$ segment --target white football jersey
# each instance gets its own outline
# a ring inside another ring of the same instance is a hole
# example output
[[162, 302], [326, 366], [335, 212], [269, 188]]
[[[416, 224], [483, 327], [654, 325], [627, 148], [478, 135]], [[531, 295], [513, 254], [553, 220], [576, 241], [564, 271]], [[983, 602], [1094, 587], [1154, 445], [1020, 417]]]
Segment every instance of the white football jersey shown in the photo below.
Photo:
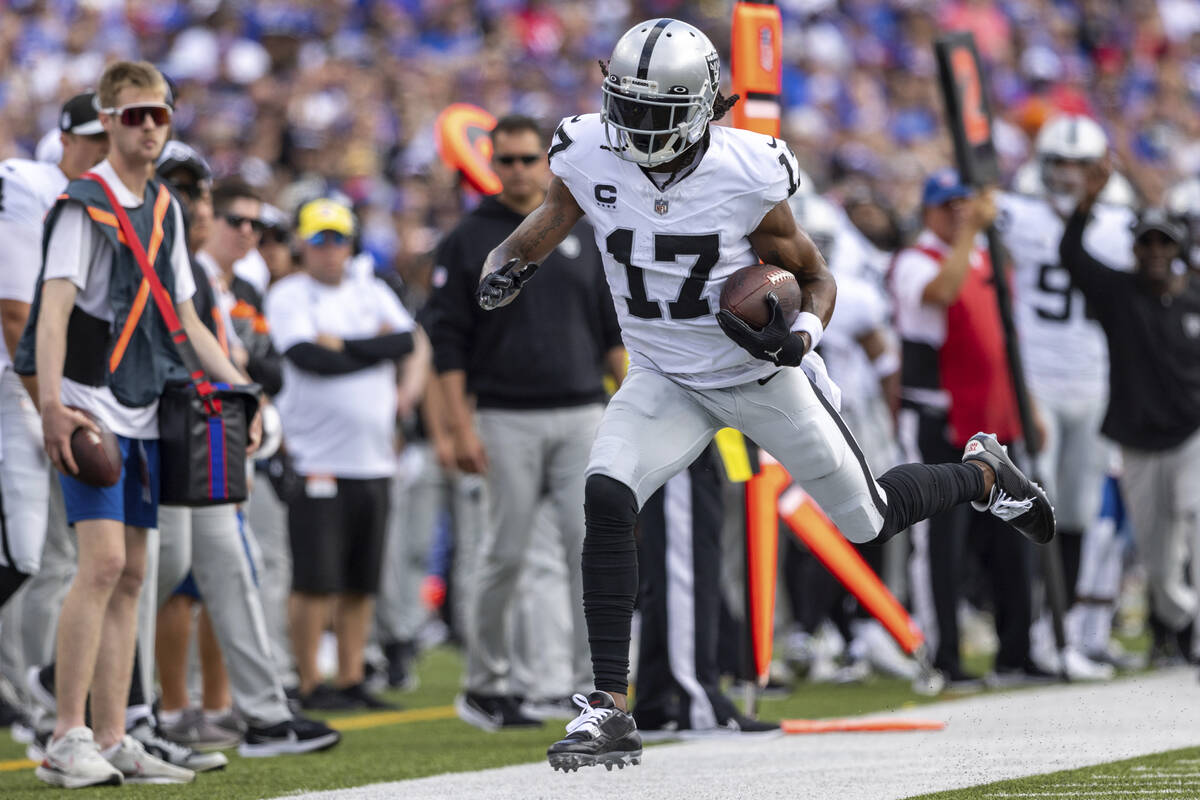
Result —
[[[1101, 326], [1089, 316], [1083, 294], [1073, 286], [1068, 272], [1060, 265], [1059, 246], [1065, 227], [1063, 220], [1043, 198], [1002, 192], [997, 194], [998, 215], [996, 224], [1013, 264], [1014, 318], [1020, 338], [1023, 365], [1034, 392], [1107, 392], [1108, 362], [1107, 344]], [[1085, 246], [1093, 255], [1114, 269], [1132, 270], [1132, 211], [1124, 206], [1098, 206], [1084, 236]]]
[[[42, 260], [42, 242], [44, 217], [70, 182], [58, 165], [23, 159], [8, 159], [0, 163], [0, 279], [0, 298], [32, 303]], [[11, 358], [4, 340], [0, 336], [0, 372], [11, 364]]]
[[861, 277], [849, 275], [837, 275], [838, 294], [834, 314], [821, 340], [820, 351], [826, 363], [831, 377], [842, 389], [843, 402], [849, 411], [864, 406], [882, 393], [878, 378], [870, 361], [859, 342], [862, 337], [887, 326], [888, 304], [880, 289], [871, 282]]
[[592, 223], [631, 364], [663, 373], [682, 384], [697, 389], [727, 387], [764, 377], [778, 369], [768, 362], [756, 359], [723, 334], [715, 318], [721, 286], [735, 270], [759, 262], [747, 238], [770, 210], [797, 190], [798, 163], [783, 140], [737, 129], [711, 125], [709, 148], [694, 171], [662, 191], [638, 166], [611, 153], [598, 113], [564, 119], [556, 131], [549, 151], [551, 171], [562, 180]]

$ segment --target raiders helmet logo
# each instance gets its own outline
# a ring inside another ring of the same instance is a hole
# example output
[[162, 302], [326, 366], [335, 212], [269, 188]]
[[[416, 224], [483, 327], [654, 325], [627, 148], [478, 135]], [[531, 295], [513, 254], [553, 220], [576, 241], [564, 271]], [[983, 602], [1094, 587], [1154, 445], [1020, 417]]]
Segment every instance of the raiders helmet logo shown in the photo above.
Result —
[[655, 200], [654, 209], [655, 212], [660, 215], [665, 215], [668, 211], [668, 201], [664, 198], [660, 197]]

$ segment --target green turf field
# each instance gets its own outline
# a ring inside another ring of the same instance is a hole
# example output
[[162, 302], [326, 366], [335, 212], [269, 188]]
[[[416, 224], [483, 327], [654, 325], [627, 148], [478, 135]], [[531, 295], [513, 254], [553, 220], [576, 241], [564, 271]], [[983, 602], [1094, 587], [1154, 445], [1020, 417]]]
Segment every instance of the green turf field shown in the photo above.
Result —
[[[167, 799], [220, 797], [229, 800], [270, 797], [307, 790], [333, 789], [459, 771], [481, 769], [542, 760], [546, 747], [563, 733], [562, 722], [550, 721], [540, 730], [487, 734], [457, 720], [451, 706], [461, 672], [461, 661], [456, 650], [439, 648], [425, 655], [420, 666], [421, 688], [411, 693], [389, 693], [387, 697], [403, 706], [403, 712], [327, 716], [345, 733], [342, 744], [327, 753], [246, 760], [229, 751], [230, 764], [224, 771], [199, 775], [195, 784], [184, 786], [129, 786], [120, 793]], [[806, 686], [785, 699], [763, 700], [761, 707], [762, 718], [845, 716], [898, 707], [918, 701], [903, 680], [878, 680], [858, 686]], [[24, 756], [24, 748], [0, 733], [0, 799], [46, 798], [51, 789], [37, 780]], [[115, 797], [112, 788], [73, 791], [69, 797], [82, 799]]]
[[1200, 797], [1200, 748], [1189, 748], [1090, 767], [994, 783], [976, 787], [924, 795], [909, 800], [1007, 800], [1015, 798], [1036, 798], [1048, 800], [1140, 800], [1159, 798], [1174, 798], [1178, 800], [1193, 800]]
[[[341, 788], [447, 773], [542, 761], [546, 746], [562, 734], [562, 722], [550, 721], [540, 730], [487, 734], [456, 720], [452, 706], [461, 673], [461, 660], [456, 650], [439, 648], [425, 655], [420, 666], [421, 687], [412, 693], [389, 693], [388, 698], [403, 706], [404, 711], [329, 715], [335, 726], [344, 731], [344, 741], [333, 750], [321, 754], [245, 760], [230, 752], [230, 764], [224, 771], [200, 775], [194, 784], [185, 786], [129, 786], [119, 793], [123, 796], [151, 796], [168, 800], [175, 798], [268, 798], [305, 791]], [[860, 685], [803, 685], [786, 698], [761, 700], [760, 714], [764, 719], [841, 717], [915, 705], [929, 701], [913, 694], [905, 681], [878, 679]], [[31, 764], [24, 759], [24, 748], [0, 734], [0, 800], [46, 798], [51, 789], [35, 779]], [[72, 791], [71, 798], [113, 798], [112, 788]], [[950, 793], [937, 798], [972, 798], [992, 795]], [[1173, 797], [1200, 797], [1200, 781], [1196, 793]]]

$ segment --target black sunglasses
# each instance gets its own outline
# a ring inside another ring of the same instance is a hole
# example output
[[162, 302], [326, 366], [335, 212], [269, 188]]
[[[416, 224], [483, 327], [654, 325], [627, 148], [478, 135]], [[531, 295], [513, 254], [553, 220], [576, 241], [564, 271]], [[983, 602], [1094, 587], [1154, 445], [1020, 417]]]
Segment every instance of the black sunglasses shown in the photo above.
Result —
[[202, 193], [202, 188], [199, 183], [180, 182], [176, 182], [171, 185], [178, 193], [193, 201], [200, 197]]
[[290, 234], [286, 229], [277, 227], [267, 227], [263, 234], [263, 243], [287, 244], [290, 240]]
[[261, 236], [266, 228], [265, 224], [260, 220], [233, 214], [226, 214], [222, 216], [228, 225], [239, 230], [244, 223], [249, 223], [253, 232]]
[[544, 157], [539, 154], [531, 155], [530, 153], [525, 155], [502, 155], [494, 157], [497, 163], [506, 166], [511, 166], [518, 161], [527, 166], [532, 166]]

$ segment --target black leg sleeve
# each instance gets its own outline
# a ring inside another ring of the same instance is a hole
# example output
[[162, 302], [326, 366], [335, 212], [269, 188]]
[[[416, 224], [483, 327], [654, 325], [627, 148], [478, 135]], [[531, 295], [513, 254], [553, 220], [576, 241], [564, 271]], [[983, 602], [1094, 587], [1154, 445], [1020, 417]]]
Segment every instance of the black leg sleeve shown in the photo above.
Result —
[[883, 527], [878, 538], [874, 542], [881, 543], [915, 523], [959, 505], [983, 496], [985, 483], [982, 471], [971, 463], [924, 464], [911, 463], [896, 466], [876, 480], [886, 491], [887, 507]]
[[600, 690], [623, 694], [627, 693], [631, 620], [638, 587], [637, 549], [634, 531], [637, 517], [636, 497], [630, 488], [607, 476], [593, 475], [587, 478], [585, 490], [585, 539], [582, 555], [583, 600], [596, 687]]

